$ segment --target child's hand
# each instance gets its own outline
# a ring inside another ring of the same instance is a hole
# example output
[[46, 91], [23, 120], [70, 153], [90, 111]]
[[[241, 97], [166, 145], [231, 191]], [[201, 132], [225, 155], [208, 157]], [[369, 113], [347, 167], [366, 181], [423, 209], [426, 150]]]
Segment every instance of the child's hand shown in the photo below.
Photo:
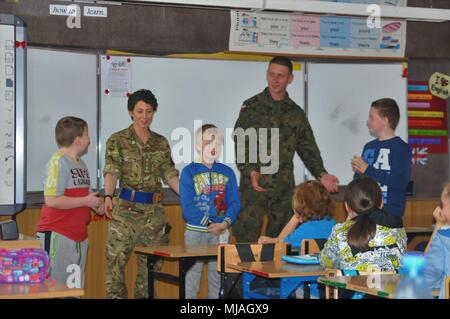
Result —
[[352, 170], [360, 174], [363, 174], [366, 170], [368, 166], [368, 165], [362, 158], [358, 156], [354, 156], [351, 161]]
[[258, 244], [262, 244], [277, 243], [278, 239], [276, 238], [265, 236], [261, 236], [258, 240]]
[[209, 224], [208, 229], [209, 232], [214, 235], [219, 235], [223, 232], [228, 228], [228, 223], [224, 221], [220, 223], [213, 223]]
[[436, 226], [434, 227], [439, 227], [439, 228], [445, 224], [446, 224], [446, 219], [441, 208], [442, 207], [437, 206], [433, 212], [433, 217], [434, 217], [436, 221]]
[[95, 210], [103, 204], [102, 201], [102, 199], [98, 196], [98, 192], [90, 192], [85, 198], [85, 206], [87, 206], [94, 210]]
[[104, 215], [105, 213], [105, 204], [103, 203], [96, 209], [94, 209], [95, 213], [99, 215]]

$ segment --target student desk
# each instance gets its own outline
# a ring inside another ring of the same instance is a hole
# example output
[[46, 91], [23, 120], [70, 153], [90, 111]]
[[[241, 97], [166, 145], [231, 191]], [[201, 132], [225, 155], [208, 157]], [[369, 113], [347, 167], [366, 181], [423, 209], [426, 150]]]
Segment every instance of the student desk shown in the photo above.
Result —
[[[374, 275], [343, 276], [327, 277], [320, 277], [317, 281], [331, 287], [340, 288], [344, 288], [353, 291], [371, 295], [381, 297], [393, 299], [395, 296], [395, 292], [400, 279], [400, 274], [376, 274]], [[439, 296], [439, 289], [435, 289], [431, 292], [434, 297]], [[379, 276], [375, 280], [374, 276]]]
[[[323, 277], [319, 278], [317, 282], [336, 288], [344, 288], [353, 291], [372, 295], [380, 297], [393, 298], [400, 276], [397, 274], [381, 274], [376, 275], [369, 275], [347, 276]], [[373, 279], [375, 276], [379, 276], [379, 281]]]
[[[319, 265], [306, 265], [292, 264], [277, 260], [278, 261], [250, 262], [245, 262], [234, 264], [227, 264], [227, 267], [243, 272], [243, 298], [266, 298], [277, 297], [281, 299], [286, 299], [301, 283], [305, 282], [316, 281], [318, 277], [325, 275], [324, 269]], [[263, 294], [255, 293], [250, 290], [250, 283], [258, 276], [268, 278], [280, 278], [279, 296], [270, 296]]]
[[84, 295], [84, 290], [76, 288], [69, 288], [65, 285], [58, 282], [54, 279], [50, 277], [42, 283], [30, 284], [0, 284], [0, 299], [31, 299], [54, 298], [76, 297], [80, 297]]
[[12, 249], [33, 248], [40, 248], [40, 241], [29, 236], [25, 236], [21, 234], [20, 234], [18, 240], [0, 240], [0, 249]]
[[[174, 282], [179, 283], [179, 299], [185, 299], [185, 277], [187, 272], [196, 262], [201, 261], [213, 260], [217, 259], [218, 245], [195, 245], [187, 247], [183, 245], [168, 245], [166, 246], [143, 246], [135, 248], [135, 253], [145, 255], [147, 258], [148, 282], [148, 298], [154, 298], [154, 279], [161, 279]], [[161, 258], [177, 259], [179, 264], [179, 273], [178, 277], [171, 274], [154, 271], [155, 263]]]

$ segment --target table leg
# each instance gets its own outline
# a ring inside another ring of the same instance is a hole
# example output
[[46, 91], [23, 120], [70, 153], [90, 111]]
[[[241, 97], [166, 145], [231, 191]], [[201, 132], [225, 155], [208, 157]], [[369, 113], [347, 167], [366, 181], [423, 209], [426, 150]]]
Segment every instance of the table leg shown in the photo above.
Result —
[[186, 286], [185, 279], [186, 274], [189, 270], [195, 263], [197, 260], [194, 258], [188, 258], [184, 257], [186, 258], [180, 258], [179, 261], [179, 299], [185, 299], [185, 290]]
[[148, 298], [153, 300], [154, 296], [154, 267], [159, 257], [151, 254], [150, 254], [148, 255], [147, 256], [147, 260], [148, 280]]

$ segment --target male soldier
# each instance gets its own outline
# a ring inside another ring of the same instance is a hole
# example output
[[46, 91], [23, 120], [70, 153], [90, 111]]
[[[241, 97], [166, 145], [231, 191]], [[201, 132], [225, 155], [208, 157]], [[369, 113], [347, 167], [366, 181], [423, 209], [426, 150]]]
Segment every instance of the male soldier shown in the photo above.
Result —
[[[168, 227], [165, 220], [164, 209], [161, 202], [162, 198], [162, 189], [161, 180], [168, 184], [175, 192], [179, 194], [179, 173], [175, 168], [171, 156], [171, 152], [167, 139], [149, 129], [158, 105], [156, 98], [150, 90], [139, 90], [130, 95], [128, 99], [128, 111], [133, 123], [127, 128], [111, 135], [106, 144], [104, 175], [105, 183], [105, 210], [108, 217], [112, 218], [106, 246], [107, 271], [106, 276], [106, 289], [108, 298], [127, 298], [127, 291], [125, 285], [125, 268], [135, 246], [168, 244]], [[135, 289], [135, 298], [143, 298], [147, 296], [147, 275], [146, 258], [141, 255], [138, 259], [138, 270]], [[121, 188], [117, 205], [113, 207], [112, 198], [116, 185], [117, 179]], [[112, 208], [112, 214], [108, 213]]]
[[[287, 222], [291, 215], [291, 196], [295, 184], [293, 170], [293, 162], [294, 152], [298, 153], [307, 168], [315, 178], [321, 181], [329, 192], [336, 192], [338, 180], [336, 176], [328, 174], [325, 168], [311, 128], [304, 111], [293, 101], [289, 98], [286, 88], [293, 81], [292, 64], [287, 57], [275, 57], [270, 61], [266, 76], [268, 87], [261, 93], [249, 99], [244, 102], [235, 126], [236, 158], [237, 166], [240, 171], [241, 212], [237, 222], [233, 227], [233, 233], [238, 242], [256, 242], [260, 234], [264, 215], [268, 215], [268, 222], [266, 234], [271, 237], [276, 237]], [[248, 129], [255, 128], [257, 133], [253, 135], [257, 140], [250, 140], [246, 148], [246, 141], [252, 137], [251, 131], [244, 132]], [[261, 154], [270, 155], [271, 163], [264, 163], [261, 159]], [[267, 141], [264, 137], [264, 129], [267, 129]]]

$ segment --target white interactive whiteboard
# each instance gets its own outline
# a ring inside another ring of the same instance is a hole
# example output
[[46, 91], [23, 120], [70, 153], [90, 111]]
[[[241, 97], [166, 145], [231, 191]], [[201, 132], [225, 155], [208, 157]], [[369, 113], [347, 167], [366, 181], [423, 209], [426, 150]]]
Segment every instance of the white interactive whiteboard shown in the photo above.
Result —
[[27, 191], [43, 191], [41, 177], [47, 163], [51, 156], [57, 149], [54, 130], [57, 122], [63, 116], [74, 116], [82, 118], [88, 123], [91, 142], [88, 153], [83, 158], [89, 169], [92, 189], [97, 187], [97, 147], [98, 143], [97, 132], [97, 55], [28, 47], [27, 55], [27, 77], [28, 81], [27, 90]]
[[352, 179], [354, 174], [351, 168], [351, 159], [355, 154], [360, 157], [364, 144], [375, 138], [369, 134], [366, 124], [371, 103], [378, 99], [387, 97], [395, 99], [400, 109], [400, 121], [395, 133], [407, 142], [407, 78], [402, 77], [402, 63], [354, 64], [308, 63], [307, 68], [308, 79], [307, 86], [307, 111], [309, 120], [312, 127], [327, 171], [339, 177], [340, 185], [347, 185]]
[[[172, 153], [176, 166], [180, 170], [195, 158], [195, 153], [192, 138], [190, 151], [177, 147], [182, 139], [180, 134], [188, 134], [192, 137], [196, 128], [205, 123], [213, 123], [221, 129], [226, 137], [221, 161], [233, 168], [239, 181], [239, 173], [234, 163], [234, 143], [231, 138], [232, 130], [237, 119], [243, 101], [260, 92], [267, 86], [266, 73], [268, 62], [191, 59], [144, 57], [129, 57], [131, 61], [131, 77], [132, 91], [144, 88], [149, 89], [155, 94], [159, 104], [157, 112], [154, 117], [151, 129], [167, 138], [172, 148]], [[110, 135], [129, 126], [131, 121], [127, 111], [127, 96], [115, 97], [105, 93], [109, 86], [107, 68], [107, 56], [101, 56], [101, 90], [99, 150], [99, 160], [101, 170], [104, 165], [105, 144]], [[304, 84], [303, 80], [304, 70], [303, 66], [298, 70], [294, 70], [294, 82], [287, 88], [291, 98], [300, 106], [304, 107]], [[294, 162], [296, 182], [301, 182], [304, 178], [303, 164], [297, 155]], [[103, 188], [103, 180], [101, 176], [100, 184]]]
[[14, 215], [25, 209], [25, 142], [25, 121], [26, 103], [25, 98], [26, 76], [26, 27], [24, 21], [14, 15], [0, 14], [0, 137], [0, 215]]

